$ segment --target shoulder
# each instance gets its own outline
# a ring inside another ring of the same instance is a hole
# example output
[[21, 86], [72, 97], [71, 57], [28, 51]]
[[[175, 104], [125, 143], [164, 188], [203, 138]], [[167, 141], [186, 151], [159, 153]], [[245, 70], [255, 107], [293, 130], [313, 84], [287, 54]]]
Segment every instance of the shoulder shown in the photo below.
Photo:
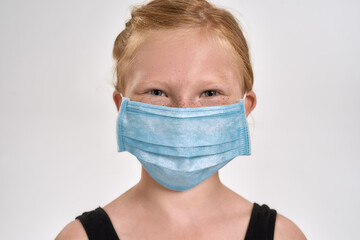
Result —
[[64, 227], [60, 233], [58, 235], [55, 240], [88, 240], [87, 234], [86, 233], [80, 221], [78, 220], [74, 220]]
[[285, 217], [280, 214], [277, 214], [276, 219], [275, 225], [274, 240], [285, 240], [289, 239], [296, 240], [306, 240], [305, 236], [299, 228], [292, 221]]

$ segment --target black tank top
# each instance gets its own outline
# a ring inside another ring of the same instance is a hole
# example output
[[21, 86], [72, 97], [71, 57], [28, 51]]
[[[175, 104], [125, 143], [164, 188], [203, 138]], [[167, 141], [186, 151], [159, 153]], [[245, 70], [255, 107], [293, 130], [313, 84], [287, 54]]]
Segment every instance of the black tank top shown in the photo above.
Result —
[[[276, 216], [277, 212], [273, 209], [271, 209], [265, 204], [261, 206], [256, 203], [254, 203], [249, 224], [248, 227], [245, 238], [244, 240], [273, 240]], [[89, 240], [120, 240], [116, 233], [116, 232], [107, 213], [100, 207], [94, 210], [89, 212], [85, 212], [81, 215], [75, 218], [80, 220], [87, 234]]]

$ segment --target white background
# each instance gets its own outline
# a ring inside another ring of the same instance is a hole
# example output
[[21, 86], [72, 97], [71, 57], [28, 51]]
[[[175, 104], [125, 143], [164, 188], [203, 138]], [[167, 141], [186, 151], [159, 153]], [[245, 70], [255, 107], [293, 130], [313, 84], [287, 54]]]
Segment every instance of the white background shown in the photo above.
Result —
[[[0, 239], [53, 239], [63, 227], [81, 213], [107, 204], [136, 183], [140, 176], [140, 164], [129, 153], [116, 153], [115, 124], [117, 112], [112, 100], [113, 61], [111, 56], [113, 42], [131, 13], [129, 6], [142, 1], [46, 0], [1, 0], [0, 9]], [[220, 172], [223, 182], [250, 201], [267, 204], [295, 222], [310, 239], [358, 239], [360, 207], [360, 106], [360, 52], [359, 1], [307, 0], [256, 0], [226, 1], [214, 2], [231, 10], [241, 21], [249, 42], [255, 74], [255, 91], [258, 96], [258, 105], [250, 119], [253, 156], [236, 158]]]

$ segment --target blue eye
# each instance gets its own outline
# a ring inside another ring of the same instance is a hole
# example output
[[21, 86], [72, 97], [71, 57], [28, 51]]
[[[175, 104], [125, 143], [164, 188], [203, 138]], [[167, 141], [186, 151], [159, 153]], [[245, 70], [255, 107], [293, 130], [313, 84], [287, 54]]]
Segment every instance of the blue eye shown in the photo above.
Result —
[[217, 95], [217, 92], [212, 90], [207, 90], [209, 91], [205, 91], [204, 94], [205, 96], [210, 97]]
[[161, 90], [155, 89], [154, 90], [150, 90], [150, 94], [153, 95], [158, 96], [162, 96], [164, 94]]

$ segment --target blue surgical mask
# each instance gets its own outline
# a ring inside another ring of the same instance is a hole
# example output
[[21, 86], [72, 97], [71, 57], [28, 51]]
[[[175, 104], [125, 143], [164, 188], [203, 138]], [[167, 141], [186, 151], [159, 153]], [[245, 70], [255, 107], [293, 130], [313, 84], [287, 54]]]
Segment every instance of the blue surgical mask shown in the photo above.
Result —
[[158, 182], [165, 187], [177, 191], [183, 191], [193, 188], [211, 176], [237, 156], [242, 155], [250, 155], [249, 135], [243, 99], [234, 104], [217, 106], [189, 108], [174, 108], [132, 101], [124, 96], [117, 120], [117, 140], [119, 152], [127, 151], [135, 156], [150, 175]]

